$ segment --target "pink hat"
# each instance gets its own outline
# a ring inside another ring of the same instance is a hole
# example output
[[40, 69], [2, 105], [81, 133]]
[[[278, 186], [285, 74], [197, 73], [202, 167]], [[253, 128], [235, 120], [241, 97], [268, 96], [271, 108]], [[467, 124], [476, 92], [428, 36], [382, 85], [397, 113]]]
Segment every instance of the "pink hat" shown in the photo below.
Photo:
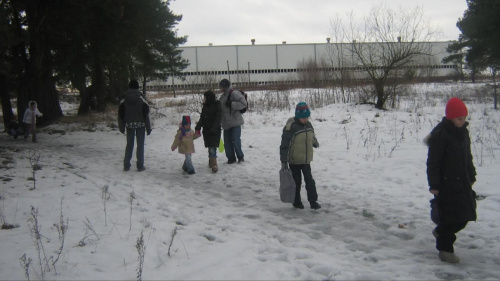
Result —
[[468, 111], [466, 106], [461, 99], [454, 97], [447, 102], [445, 110], [445, 114], [447, 119], [450, 120], [455, 118], [464, 117], [468, 115]]

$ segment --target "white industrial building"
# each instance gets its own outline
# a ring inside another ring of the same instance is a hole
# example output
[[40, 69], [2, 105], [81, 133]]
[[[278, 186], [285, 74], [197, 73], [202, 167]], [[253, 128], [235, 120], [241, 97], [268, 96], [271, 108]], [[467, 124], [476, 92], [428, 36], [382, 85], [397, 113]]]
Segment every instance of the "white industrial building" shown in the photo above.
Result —
[[[298, 75], [305, 71], [320, 71], [327, 74], [322, 77], [334, 77], [334, 72], [347, 69], [356, 72], [361, 76], [363, 72], [357, 60], [348, 49], [348, 43], [332, 43], [288, 44], [284, 42], [280, 44], [260, 45], [253, 44], [249, 45], [205, 46], [179, 47], [182, 52], [182, 57], [189, 61], [189, 66], [183, 70], [179, 77], [174, 77], [170, 74], [167, 81], [153, 81], [147, 84], [152, 89], [187, 88], [205, 87], [216, 82], [223, 78], [229, 78], [234, 85], [266, 85], [298, 83], [304, 76]], [[417, 75], [423, 75], [444, 76], [449, 75], [454, 71], [455, 65], [442, 63], [442, 58], [448, 55], [445, 48], [452, 42], [423, 42], [417, 44], [423, 44], [432, 56], [423, 56], [415, 61], [410, 67], [416, 70]]]

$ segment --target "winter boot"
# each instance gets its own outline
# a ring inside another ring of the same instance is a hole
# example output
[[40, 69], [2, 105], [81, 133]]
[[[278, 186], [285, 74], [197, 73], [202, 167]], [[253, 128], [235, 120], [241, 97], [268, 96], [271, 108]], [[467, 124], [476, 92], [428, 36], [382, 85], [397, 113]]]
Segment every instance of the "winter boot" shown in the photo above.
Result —
[[450, 263], [459, 263], [460, 261], [459, 257], [458, 257], [453, 253], [442, 251], [439, 252], [439, 257], [442, 261]]
[[211, 168], [213, 173], [216, 173], [218, 171], [217, 160], [216, 158], [211, 158], [209, 159], [211, 166], [210, 164], [210, 168]]
[[311, 209], [312, 209], [316, 210], [321, 208], [321, 205], [318, 203], [314, 201], [309, 203], [311, 204], [310, 205]]
[[299, 203], [293, 203], [293, 207], [299, 209], [304, 209], [304, 206], [302, 202], [297, 202]]

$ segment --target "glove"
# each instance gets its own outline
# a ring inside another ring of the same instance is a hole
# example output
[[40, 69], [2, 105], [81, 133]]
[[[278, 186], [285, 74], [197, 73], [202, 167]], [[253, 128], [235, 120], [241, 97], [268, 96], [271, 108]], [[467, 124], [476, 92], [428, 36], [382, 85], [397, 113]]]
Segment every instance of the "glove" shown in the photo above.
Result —
[[435, 194], [433, 195], [437, 195], [439, 194], [440, 186], [431, 186], [429, 189], [430, 193]]
[[319, 144], [315, 143], [313, 145], [314, 148], [319, 148]]
[[147, 135], [150, 135], [152, 130], [151, 129], [147, 131]]
[[288, 170], [289, 169], [288, 162], [284, 161], [282, 161], [282, 168], [280, 169], [284, 170]]

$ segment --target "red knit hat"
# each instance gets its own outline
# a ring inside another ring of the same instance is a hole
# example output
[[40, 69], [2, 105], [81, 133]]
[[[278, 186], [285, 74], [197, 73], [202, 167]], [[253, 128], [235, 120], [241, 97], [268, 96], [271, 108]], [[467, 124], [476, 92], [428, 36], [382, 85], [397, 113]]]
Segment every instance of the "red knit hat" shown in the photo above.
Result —
[[445, 114], [447, 119], [449, 120], [460, 117], [464, 117], [468, 115], [468, 111], [466, 106], [461, 99], [454, 97], [447, 102], [445, 110]]

